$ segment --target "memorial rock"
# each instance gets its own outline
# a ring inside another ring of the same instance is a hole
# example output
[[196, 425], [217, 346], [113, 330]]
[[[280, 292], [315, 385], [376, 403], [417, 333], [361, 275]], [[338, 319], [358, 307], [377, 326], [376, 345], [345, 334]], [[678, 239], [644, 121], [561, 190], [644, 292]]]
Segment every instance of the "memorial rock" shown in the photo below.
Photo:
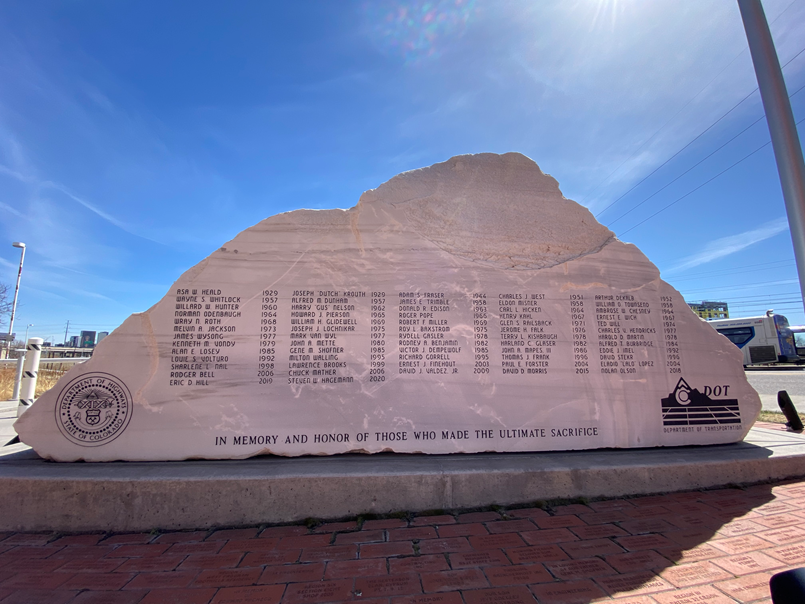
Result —
[[758, 415], [761, 401], [744, 376], [740, 350], [699, 319], [636, 246], [619, 241], [582, 206], [563, 197], [555, 180], [522, 154], [459, 156], [430, 167], [403, 173], [367, 193], [349, 210], [299, 210], [271, 217], [238, 235], [180, 277], [161, 301], [145, 312], [134, 314], [98, 345], [91, 360], [71, 370], [15, 423], [20, 438], [45, 458], [66, 461], [244, 458], [262, 454], [289, 456], [364, 452], [447, 453], [534, 451], [727, 443], [741, 440]]

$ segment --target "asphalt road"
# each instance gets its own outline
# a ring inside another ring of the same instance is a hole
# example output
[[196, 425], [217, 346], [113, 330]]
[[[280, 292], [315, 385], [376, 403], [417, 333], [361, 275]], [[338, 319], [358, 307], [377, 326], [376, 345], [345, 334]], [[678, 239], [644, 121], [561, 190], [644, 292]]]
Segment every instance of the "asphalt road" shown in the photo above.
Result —
[[805, 411], [805, 367], [758, 369], [747, 369], [746, 373], [749, 383], [759, 392], [764, 410], [779, 411], [779, 407], [777, 403], [777, 392], [782, 389], [787, 391], [798, 411]]

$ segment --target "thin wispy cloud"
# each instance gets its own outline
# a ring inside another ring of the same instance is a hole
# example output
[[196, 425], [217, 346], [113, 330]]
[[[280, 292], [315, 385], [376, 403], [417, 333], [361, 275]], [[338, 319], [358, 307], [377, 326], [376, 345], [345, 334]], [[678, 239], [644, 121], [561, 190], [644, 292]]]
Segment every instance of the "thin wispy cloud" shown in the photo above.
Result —
[[705, 246], [703, 250], [684, 259], [665, 273], [672, 273], [679, 272], [726, 257], [743, 250], [755, 244], [768, 239], [780, 233], [788, 230], [788, 220], [783, 217], [769, 222], [757, 228], [742, 233], [721, 238], [711, 242]]
[[36, 179], [21, 172], [13, 169], [5, 165], [0, 164], [0, 175], [5, 175], [10, 177], [20, 182], [27, 184], [36, 184]]
[[116, 226], [129, 232], [129, 228], [120, 221], [70, 192], [67, 188], [60, 184], [49, 180], [45, 180], [41, 181], [31, 175], [27, 175], [0, 164], [0, 174], [4, 174], [24, 183], [46, 188], [50, 188], [59, 191], [105, 220]]
[[94, 292], [74, 288], [70, 291], [75, 294], [80, 295], [91, 298], [107, 301], [114, 302], [118, 302], [107, 296]]
[[4, 203], [0, 202], [0, 210], [2, 210], [10, 213], [20, 218], [23, 218], [23, 214], [17, 210], [10, 206]]
[[[23, 174], [8, 167], [0, 164], [0, 174], [4, 174], [24, 183], [33, 185], [41, 188], [52, 189], [58, 191], [85, 208], [111, 224], [135, 236], [157, 243], [162, 243], [138, 233], [130, 226], [123, 222], [89, 202], [75, 194], [62, 184], [48, 180], [39, 180], [32, 176]], [[22, 217], [21, 213], [6, 204], [0, 203], [0, 209], [8, 211]]]
[[71, 199], [110, 223], [132, 234], [134, 234], [131, 228], [109, 214], [103, 211], [92, 204], [70, 192], [67, 188], [60, 184], [49, 181], [42, 181], [41, 186], [52, 188], [59, 191]]

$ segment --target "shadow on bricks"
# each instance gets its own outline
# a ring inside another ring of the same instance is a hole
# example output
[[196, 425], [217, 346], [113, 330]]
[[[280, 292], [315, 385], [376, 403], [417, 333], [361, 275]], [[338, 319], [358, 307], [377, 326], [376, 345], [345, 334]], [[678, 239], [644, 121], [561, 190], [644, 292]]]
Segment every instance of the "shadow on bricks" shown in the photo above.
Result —
[[207, 604], [261, 603], [268, 604], [321, 604], [364, 601], [374, 604], [588, 604], [611, 601], [635, 604], [671, 604], [769, 601], [769, 576], [805, 563], [805, 480], [766, 485], [677, 493], [572, 504], [465, 513], [451, 513], [292, 526], [102, 535], [0, 534], [0, 603], [137, 604], [180, 602]]

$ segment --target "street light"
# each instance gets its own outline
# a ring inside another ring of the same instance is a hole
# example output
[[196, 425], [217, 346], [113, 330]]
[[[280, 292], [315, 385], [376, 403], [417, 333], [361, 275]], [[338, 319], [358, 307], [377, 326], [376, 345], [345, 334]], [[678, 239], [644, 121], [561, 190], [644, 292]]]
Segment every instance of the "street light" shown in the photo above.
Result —
[[26, 329], [25, 342], [27, 346], [28, 338], [28, 332], [30, 327], [35, 325], [33, 324], [29, 324], [26, 327]]
[[[9, 337], [10, 339], [13, 332], [13, 326], [15, 315], [19, 289], [26, 246], [23, 242], [12, 242], [13, 247], [20, 248], [21, 250], [21, 254], [19, 267], [14, 297], [12, 306], [12, 310], [9, 325]], [[8, 352], [13, 341], [7, 340], [5, 351], [6, 359], [8, 356]]]

